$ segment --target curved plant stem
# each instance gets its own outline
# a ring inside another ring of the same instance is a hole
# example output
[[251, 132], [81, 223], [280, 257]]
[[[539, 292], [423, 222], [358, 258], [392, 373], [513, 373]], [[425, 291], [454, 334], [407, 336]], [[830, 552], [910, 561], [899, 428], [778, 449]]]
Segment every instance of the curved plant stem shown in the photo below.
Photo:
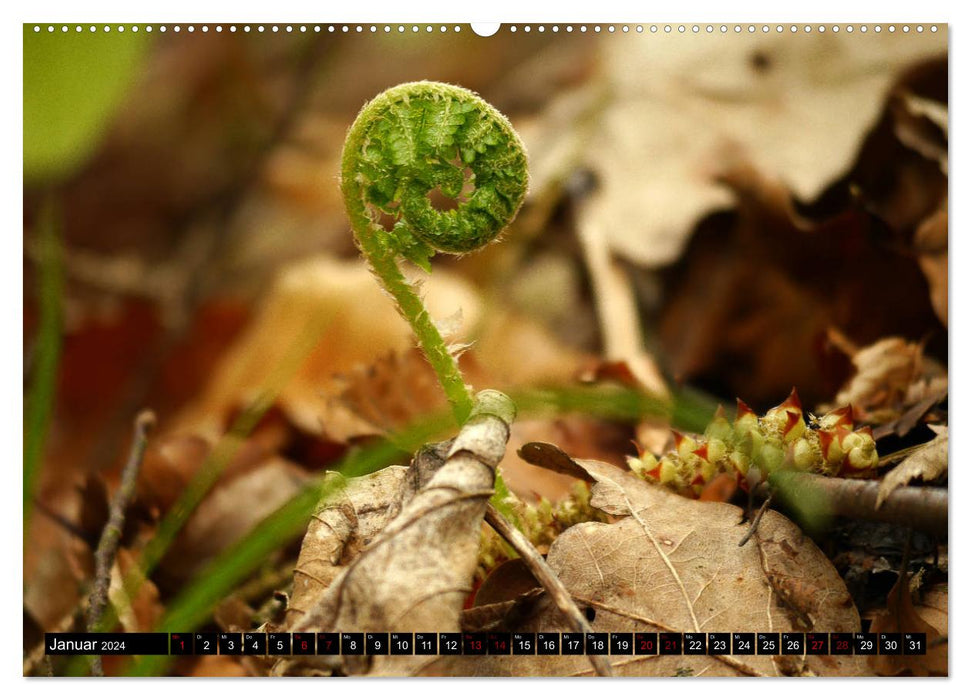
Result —
[[395, 300], [402, 315], [411, 327], [429, 363], [434, 370], [451, 405], [456, 421], [461, 425], [468, 417], [473, 407], [473, 395], [471, 389], [465, 382], [458, 365], [457, 358], [450, 352], [439, 330], [433, 322], [420, 297], [399, 269], [395, 254], [380, 242], [382, 237], [365, 236], [358, 239], [361, 248], [384, 287]]

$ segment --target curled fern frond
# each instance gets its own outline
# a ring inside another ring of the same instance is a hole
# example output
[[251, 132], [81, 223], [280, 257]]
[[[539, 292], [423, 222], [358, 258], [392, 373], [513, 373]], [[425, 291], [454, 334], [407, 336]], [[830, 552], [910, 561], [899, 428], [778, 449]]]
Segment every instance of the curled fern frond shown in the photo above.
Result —
[[[349, 132], [342, 157], [342, 191], [359, 240], [368, 236], [382, 238], [384, 243], [406, 257], [428, 257], [434, 251], [460, 254], [471, 252], [495, 240], [516, 215], [526, 192], [528, 180], [526, 158], [522, 143], [506, 118], [475, 94], [463, 88], [435, 82], [416, 82], [397, 86], [382, 93], [363, 108]], [[437, 210], [429, 196], [437, 189], [446, 198], [458, 201], [456, 209]], [[386, 232], [376, 220], [382, 213], [395, 221], [392, 229]]]
[[[461, 376], [455, 361], [413, 287], [406, 281], [398, 267], [399, 255], [428, 270], [434, 252], [461, 254], [472, 252], [497, 239], [518, 212], [526, 193], [528, 182], [526, 155], [521, 141], [506, 118], [471, 91], [451, 85], [427, 81], [399, 85], [384, 92], [366, 104], [349, 130], [342, 155], [341, 191], [357, 242], [382, 284], [395, 299], [440, 379], [460, 422], [467, 418], [473, 399]], [[433, 199], [438, 195], [453, 202], [454, 208], [437, 207]]]

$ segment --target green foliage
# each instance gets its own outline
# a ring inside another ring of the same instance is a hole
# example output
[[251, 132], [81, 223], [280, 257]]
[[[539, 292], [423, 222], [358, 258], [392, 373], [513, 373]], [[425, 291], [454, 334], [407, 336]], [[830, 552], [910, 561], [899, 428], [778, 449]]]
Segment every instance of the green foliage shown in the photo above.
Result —
[[64, 33], [58, 25], [52, 33], [44, 26], [36, 33], [32, 23], [23, 26], [24, 87], [23, 102], [24, 130], [23, 134], [24, 176], [27, 182], [58, 180], [68, 176], [91, 155], [108, 127], [113, 114], [136, 75], [150, 40], [144, 32], [90, 31], [75, 32], [73, 25]]
[[[348, 133], [343, 152], [341, 185], [346, 208], [359, 245], [385, 289], [394, 297], [441, 382], [458, 421], [464, 423], [472, 407], [472, 395], [461, 376], [457, 364], [413, 287], [406, 281], [397, 265], [399, 255], [428, 270], [435, 251], [459, 254], [471, 252], [495, 240], [515, 216], [524, 199], [528, 183], [527, 163], [523, 145], [507, 119], [486, 102], [466, 89], [436, 82], [420, 82], [398, 85], [377, 96], [363, 108]], [[454, 209], [442, 211], [435, 208], [429, 196], [435, 191], [458, 202]], [[389, 232], [378, 221], [384, 215], [396, 222]]]

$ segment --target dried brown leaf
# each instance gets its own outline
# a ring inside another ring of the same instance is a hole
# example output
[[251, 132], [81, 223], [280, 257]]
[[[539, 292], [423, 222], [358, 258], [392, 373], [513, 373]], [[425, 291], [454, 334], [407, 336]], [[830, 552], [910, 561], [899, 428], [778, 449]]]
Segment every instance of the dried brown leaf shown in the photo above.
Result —
[[[231, 348], [200, 397], [179, 416], [173, 429], [214, 439], [222, 433], [227, 416], [267, 392], [278, 392], [277, 403], [291, 423], [311, 435], [325, 434], [337, 439], [374, 432], [373, 427], [350, 413], [334, 400], [343, 388], [336, 376], [349, 373], [360, 365], [368, 366], [391, 351], [403, 352], [414, 346], [413, 334], [363, 262], [344, 262], [322, 257], [303, 261], [284, 270], [251, 322]], [[474, 326], [480, 315], [480, 301], [472, 287], [441, 269], [427, 279], [422, 289], [425, 303], [433, 319], [446, 318], [461, 308], [466, 329]]]
[[[736, 506], [685, 499], [645, 482], [618, 467], [595, 461], [575, 460], [595, 481], [592, 504], [621, 519], [613, 524], [583, 523], [568, 530], [555, 541], [547, 560], [580, 605], [587, 607], [595, 631], [785, 631], [790, 630], [859, 631], [860, 619], [845, 586], [832, 564], [796, 526], [775, 511], [766, 512], [756, 537], [741, 549], [737, 544], [748, 528]], [[795, 668], [783, 666], [780, 659], [762, 656], [651, 657], [610, 656], [617, 674], [658, 676], [691, 675], [786, 675], [796, 673], [823, 675], [865, 675], [865, 662], [852, 657], [808, 657]], [[439, 675], [590, 675], [589, 663], [582, 657], [512, 657], [475, 659], [442, 657], [425, 665], [422, 673]], [[566, 629], [556, 610], [546, 601], [519, 628], [528, 631], [553, 631]]]
[[918, 479], [928, 482], [935, 480], [947, 471], [948, 465], [948, 431], [946, 427], [940, 434], [911, 454], [884, 476], [881, 481], [877, 496], [877, 508], [881, 505], [893, 491]]
[[366, 476], [346, 479], [335, 473], [330, 475], [323, 488], [329, 492], [332, 487], [335, 491], [321, 506], [313, 516], [302, 544], [294, 575], [294, 584], [286, 615], [287, 629], [296, 624], [322, 595], [337, 576], [360, 552], [400, 511], [401, 505], [410, 495], [408, 467], [391, 466]]
[[880, 675], [946, 676], [948, 672], [948, 649], [946, 643], [940, 644], [942, 632], [924, 619], [915, 609], [909, 588], [910, 576], [905, 576], [896, 583], [887, 598], [887, 611], [875, 618], [871, 626], [871, 631], [876, 633], [891, 632], [895, 633], [904, 632], [926, 633], [927, 653], [920, 655], [883, 655], [868, 657], [872, 668]]
[[[428, 483], [328, 586], [291, 627], [295, 630], [425, 631], [458, 631], [460, 612], [469, 593], [479, 551], [479, 535], [487, 501], [492, 494], [496, 468], [508, 443], [511, 404], [507, 398], [495, 399], [496, 393], [481, 393], [472, 417], [463, 427], [449, 449], [447, 460]], [[328, 661], [348, 674], [408, 675], [419, 657], [346, 657]], [[279, 674], [292, 672], [285, 661], [275, 670]]]
[[[947, 388], [947, 375], [939, 364], [924, 355], [922, 344], [910, 342], [900, 337], [888, 337], [862, 348], [855, 348], [843, 339], [844, 351], [849, 351], [856, 373], [842, 388], [829, 408], [852, 405], [858, 418], [876, 423], [895, 419], [912, 406]], [[831, 339], [839, 339], [840, 335], [831, 333]]]
[[[709, 36], [705, 42], [685, 42], [674, 33], [654, 35], [649, 43], [633, 35], [612, 37], [601, 45], [603, 78], [557, 96], [538, 120], [518, 123], [531, 154], [531, 189], [539, 194], [581, 166], [594, 169], [599, 187], [581, 214], [581, 227], [589, 224], [606, 232], [611, 250], [642, 265], [656, 267], [676, 260], [693, 225], [706, 214], [731, 204], [731, 195], [717, 184], [711, 174], [741, 156], [771, 177], [781, 180], [799, 199], [812, 200], [848, 169], [865, 134], [878, 119], [886, 93], [900, 72], [912, 63], [946, 52], [946, 36], [903, 37], [818, 34], [796, 42], [783, 35]], [[630, 70], [633, 65], [649, 65], [651, 70]]]

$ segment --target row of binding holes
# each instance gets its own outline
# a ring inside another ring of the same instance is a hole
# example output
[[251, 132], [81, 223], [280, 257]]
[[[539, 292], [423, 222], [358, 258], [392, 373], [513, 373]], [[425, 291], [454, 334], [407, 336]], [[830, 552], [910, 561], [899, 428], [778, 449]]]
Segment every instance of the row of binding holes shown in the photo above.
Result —
[[[586, 33], [619, 32], [628, 33], [632, 30], [641, 33], [647, 31], [651, 33], [731, 33], [758, 33], [782, 32], [797, 33], [825, 32], [830, 31], [836, 33], [843, 31], [850, 33], [857, 31], [864, 33], [871, 31], [879, 33], [885, 29], [880, 25], [840, 26], [808, 25], [708, 25], [580, 25], [554, 26], [511, 25], [508, 30], [514, 33], [521, 31], [527, 33], [534, 31], [544, 33], [548, 30], [556, 33], [561, 31]], [[922, 25], [908, 26], [887, 25], [885, 30], [894, 34], [898, 29], [906, 34], [913, 30], [921, 34], [926, 28]], [[931, 25], [928, 31], [937, 32], [939, 27]]]
[[[184, 31], [191, 33], [198, 31], [205, 33], [212, 31], [219, 33], [226, 31], [233, 33], [238, 31], [263, 33], [267, 32], [306, 33], [361, 33], [365, 32], [376, 33], [380, 32], [389, 33], [396, 31], [403, 34], [407, 31], [415, 33], [423, 31], [430, 33], [437, 31], [444, 33], [451, 31], [462, 32], [461, 26], [403, 25], [242, 25], [230, 25], [225, 28], [221, 25], [210, 26], [206, 25], [197, 26], [193, 25], [159, 25], [156, 30], [163, 33], [170, 31], [177, 33]], [[141, 26], [133, 25], [129, 27], [123, 25], [113, 26], [109, 25], [99, 26], [91, 25], [86, 28], [92, 33], [98, 31], [123, 33], [127, 31], [136, 33], [142, 31], [150, 33], [155, 30], [152, 25]], [[72, 31], [82, 32], [86, 29], [80, 25], [69, 26], [65, 25], [58, 26], [48, 25], [45, 30], [50, 33], [58, 31], [65, 33]], [[36, 33], [44, 31], [44, 27], [36, 24], [32, 30]]]
[[[839, 26], [811, 25], [709, 25], [580, 25], [552, 26], [512, 25], [507, 28], [510, 33], [529, 32], [603, 33], [629, 32], [672, 33], [768, 33], [772, 32], [783, 33], [840, 32], [881, 33], [885, 29], [880, 25]], [[456, 25], [242, 25], [229, 25], [225, 30], [231, 32], [267, 32], [362, 33], [366, 32], [403, 33], [461, 32], [462, 28]], [[224, 32], [224, 26], [194, 25], [159, 25], [156, 30], [163, 33], [170, 31], [177, 33], [200, 31], [207, 34], [211, 29], [217, 33]], [[138, 26], [110, 25], [99, 26], [90, 25], [86, 28], [91, 32], [154, 32], [153, 25]], [[43, 32], [82, 32], [86, 29], [80, 25], [41, 26], [36, 24], [33, 28], [34, 33]], [[889, 25], [884, 28], [890, 33], [915, 31], [921, 33], [925, 31], [924, 25]], [[927, 27], [931, 33], [939, 31], [937, 25]]]

